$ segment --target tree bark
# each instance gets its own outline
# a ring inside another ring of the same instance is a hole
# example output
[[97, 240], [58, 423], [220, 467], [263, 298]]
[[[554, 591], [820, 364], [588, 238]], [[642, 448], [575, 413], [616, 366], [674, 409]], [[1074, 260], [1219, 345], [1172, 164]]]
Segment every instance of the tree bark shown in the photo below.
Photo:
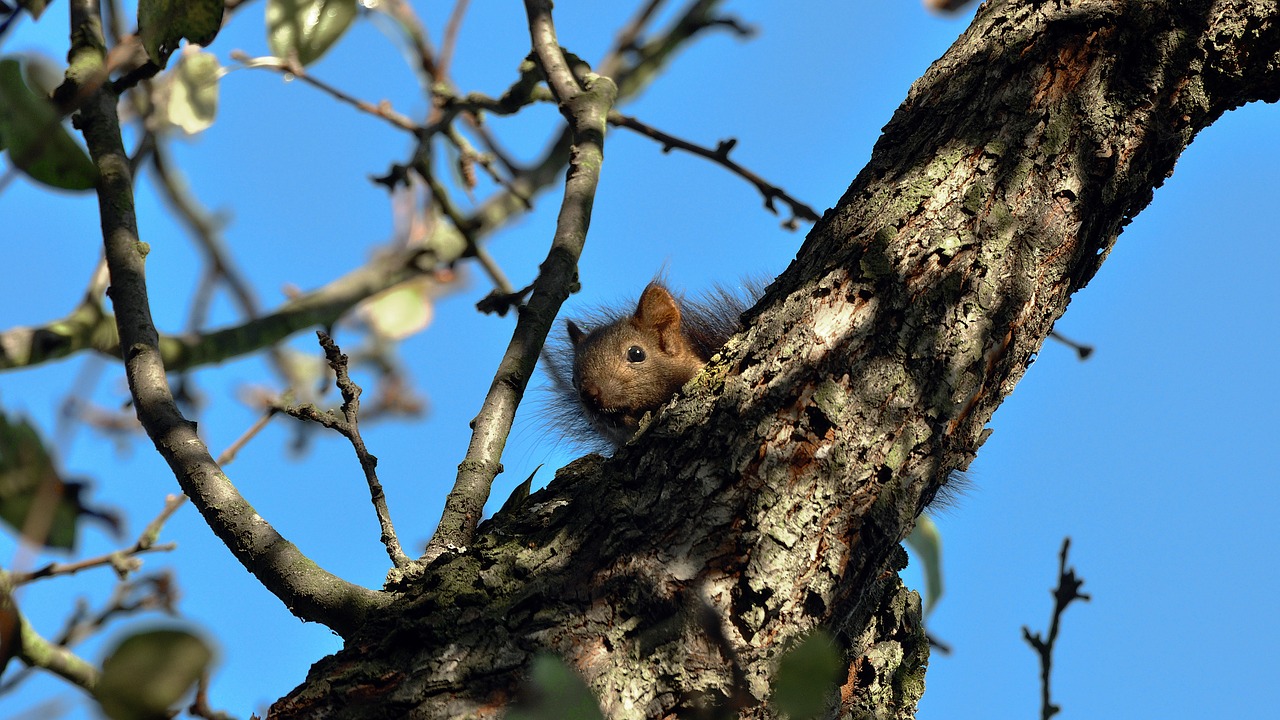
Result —
[[745, 699], [741, 717], [772, 717], [768, 682], [779, 655], [794, 638], [819, 625], [831, 629], [844, 650], [849, 672], [831, 699], [830, 717], [912, 718], [928, 660], [917, 600], [896, 578], [904, 557], [899, 543], [952, 470], [965, 468], [986, 436], [985, 424], [1027, 368], [1071, 297], [1092, 278], [1123, 228], [1148, 202], [1194, 135], [1232, 107], [1280, 97], [1280, 11], [1274, 1], [1180, 2], [987, 2], [962, 37], [911, 89], [851, 187], [810, 233], [793, 264], [752, 311], [748, 330], [729, 343], [688, 392], [610, 461], [592, 455], [563, 469], [548, 487], [482, 526], [478, 540], [389, 587], [400, 599], [353, 637], [343, 651], [316, 664], [304, 684], [273, 706], [273, 718], [497, 717], [516, 697], [531, 656], [544, 650], [557, 654], [583, 675], [611, 718], [715, 717]]

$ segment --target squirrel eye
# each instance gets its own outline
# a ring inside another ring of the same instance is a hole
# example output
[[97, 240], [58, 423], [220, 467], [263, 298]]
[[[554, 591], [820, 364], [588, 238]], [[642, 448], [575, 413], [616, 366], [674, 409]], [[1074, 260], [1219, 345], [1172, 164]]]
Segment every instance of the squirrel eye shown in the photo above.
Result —
[[640, 346], [631, 346], [627, 352], [627, 358], [629, 362], [636, 363], [643, 362], [646, 357], [645, 351]]

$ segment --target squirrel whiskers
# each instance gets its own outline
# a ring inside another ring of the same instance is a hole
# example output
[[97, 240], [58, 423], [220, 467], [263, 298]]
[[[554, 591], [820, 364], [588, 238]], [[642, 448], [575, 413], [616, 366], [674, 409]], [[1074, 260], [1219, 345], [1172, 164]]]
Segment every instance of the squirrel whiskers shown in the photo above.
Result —
[[619, 446], [634, 436], [644, 415], [662, 407], [699, 371], [728, 338], [740, 330], [740, 316], [755, 300], [721, 288], [692, 301], [674, 293], [659, 281], [650, 282], [632, 309], [601, 309], [580, 322], [566, 321], [566, 336], [552, 336], [543, 356], [554, 387], [550, 410], [551, 422], [566, 438], [597, 452]]

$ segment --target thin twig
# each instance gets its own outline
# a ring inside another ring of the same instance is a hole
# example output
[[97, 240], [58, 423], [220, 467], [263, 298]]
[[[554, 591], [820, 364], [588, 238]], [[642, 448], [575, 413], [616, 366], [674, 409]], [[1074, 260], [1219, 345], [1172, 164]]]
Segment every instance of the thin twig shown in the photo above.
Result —
[[493, 155], [476, 151], [469, 141], [461, 133], [453, 123], [446, 128], [445, 136], [455, 147], [459, 154], [459, 162], [464, 167], [470, 163], [478, 164], [483, 169], [493, 182], [514, 195], [525, 203], [526, 209], [532, 209], [531, 199], [521, 194], [508, 178], [502, 176], [494, 166]]
[[767, 182], [761, 177], [730, 159], [729, 154], [736, 145], [736, 139], [721, 141], [715, 149], [709, 149], [666, 133], [629, 116], [612, 110], [609, 115], [610, 124], [632, 130], [661, 143], [665, 152], [675, 149], [680, 149], [716, 162], [754, 185], [764, 198], [764, 206], [771, 212], [778, 214], [774, 201], [779, 199], [788, 205], [792, 216], [784, 222], [784, 227], [795, 230], [798, 219], [814, 223], [821, 217], [807, 204], [793, 198], [782, 189]]
[[1092, 354], [1094, 350], [1093, 346], [1083, 344], [1066, 337], [1054, 329], [1050, 332], [1049, 337], [1059, 342], [1068, 346], [1076, 352], [1079, 360], [1083, 361], [1088, 359]]
[[463, 18], [466, 13], [470, 0], [456, 0], [452, 11], [445, 27], [440, 51], [437, 57], [437, 66], [435, 76], [436, 82], [448, 80], [448, 68], [455, 52], [457, 39]]
[[421, 21], [414, 11], [410, 3], [405, 0], [385, 0], [376, 4], [377, 10], [384, 12], [395, 20], [408, 36], [416, 54], [424, 88], [429, 87], [438, 75], [434, 51]]
[[257, 421], [219, 455], [217, 461], [220, 466], [225, 466], [231, 463], [240, 449], [263, 429], [278, 412], [277, 408], [269, 407]]
[[1039, 633], [1033, 633], [1024, 625], [1023, 630], [1024, 638], [1039, 655], [1041, 667], [1041, 689], [1042, 703], [1041, 720], [1049, 720], [1062, 709], [1051, 701], [1050, 682], [1053, 649], [1057, 638], [1062, 614], [1070, 603], [1076, 600], [1089, 601], [1091, 596], [1078, 592], [1084, 581], [1076, 577], [1074, 568], [1068, 568], [1066, 564], [1070, 541], [1068, 536], [1064, 540], [1060, 553], [1059, 581], [1057, 588], [1053, 592], [1055, 604], [1047, 640]]
[[427, 184], [438, 209], [451, 222], [467, 244], [468, 255], [475, 257], [484, 271], [489, 277], [499, 292], [506, 293], [513, 292], [510, 283], [500, 268], [487, 252], [483, 250], [472, 231], [470, 220], [455, 204], [445, 188], [434, 175], [425, 169], [425, 161], [416, 165], [415, 169]]
[[621, 54], [634, 50], [636, 46], [636, 40], [665, 0], [649, 0], [621, 30], [615, 39], [614, 44], [601, 63], [602, 67], [611, 66]]
[[176, 543], [155, 544], [160, 531], [168, 518], [188, 499], [183, 495], [171, 495], [166, 498], [165, 505], [159, 515], [149, 523], [137, 540], [129, 547], [99, 556], [69, 563], [53, 562], [33, 571], [11, 573], [12, 583], [17, 586], [48, 577], [71, 575], [86, 569], [105, 566], [113, 567], [121, 579], [125, 579], [129, 573], [138, 570], [142, 563], [135, 557], [143, 553], [172, 551], [177, 547]]
[[321, 411], [311, 404], [278, 408], [293, 417], [318, 423], [339, 433], [348, 439], [354, 449], [369, 486], [372, 501], [381, 529], [381, 539], [394, 566], [401, 569], [411, 562], [401, 548], [391, 520], [384, 492], [376, 473], [377, 458], [367, 451], [359, 430], [360, 397], [362, 390], [348, 375], [348, 358], [325, 331], [317, 331], [319, 342], [325, 353], [327, 362], [335, 374], [337, 386], [343, 398], [340, 416], [332, 411]]
[[195, 717], [203, 718], [205, 720], [232, 720], [232, 716], [224, 712], [212, 709], [208, 701], [208, 689], [210, 681], [210, 673], [205, 670], [198, 679], [195, 696], [188, 709], [188, 713]]
[[397, 112], [385, 101], [375, 104], [355, 97], [331, 85], [312, 76], [298, 62], [269, 56], [253, 58], [239, 51], [235, 51], [230, 55], [245, 68], [262, 68], [274, 70], [284, 75], [294, 77], [361, 111], [385, 120], [396, 127], [417, 134], [426, 134], [427, 129], [413, 122], [407, 117]]
[[[251, 318], [260, 315], [260, 306], [251, 285], [233, 264], [222, 237], [220, 223], [194, 196], [181, 172], [171, 164], [167, 148], [156, 142], [151, 164], [157, 175], [164, 199], [186, 224], [216, 279], [223, 280], [244, 316]], [[192, 317], [192, 330], [203, 324], [203, 317]]]

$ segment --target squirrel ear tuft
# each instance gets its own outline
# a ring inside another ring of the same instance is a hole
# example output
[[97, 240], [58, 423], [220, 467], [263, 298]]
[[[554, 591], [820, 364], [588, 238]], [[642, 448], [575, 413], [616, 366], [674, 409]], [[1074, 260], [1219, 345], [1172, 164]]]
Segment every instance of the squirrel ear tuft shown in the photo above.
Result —
[[674, 330], [679, 331], [681, 320], [681, 313], [678, 304], [675, 299], [667, 289], [658, 283], [650, 283], [643, 292], [637, 306], [634, 317], [640, 326], [652, 328], [660, 333]]
[[571, 320], [566, 320], [567, 329], [570, 341], [573, 346], [578, 346], [587, 335]]

